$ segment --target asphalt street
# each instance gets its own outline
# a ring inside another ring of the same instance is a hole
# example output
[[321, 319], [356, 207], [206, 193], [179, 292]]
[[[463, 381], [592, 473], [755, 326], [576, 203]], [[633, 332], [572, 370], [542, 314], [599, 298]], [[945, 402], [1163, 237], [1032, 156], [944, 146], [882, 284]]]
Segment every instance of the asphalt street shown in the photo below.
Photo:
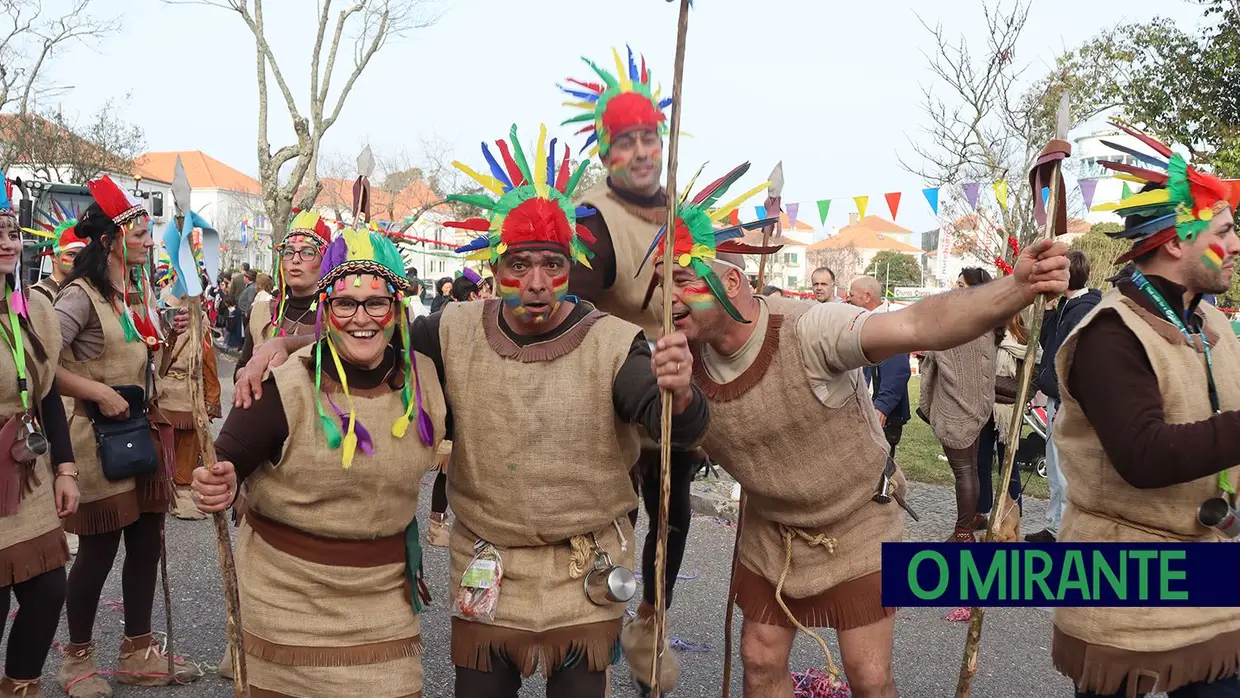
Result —
[[[194, 684], [172, 688], [134, 688], [113, 683], [115, 697], [155, 696], [164, 693], [184, 698], [232, 696], [231, 684], [214, 673], [225, 645], [224, 601], [211, 520], [191, 522], [168, 519], [169, 569], [172, 586], [175, 652], [203, 664], [206, 675]], [[683, 670], [674, 697], [720, 696], [724, 653], [723, 630], [734, 529], [720, 520], [694, 516], [688, 548], [669, 618], [669, 634], [694, 647], [678, 651]], [[992, 609], [987, 612], [980, 663], [973, 694], [979, 698], [1038, 698], [1073, 695], [1071, 684], [1056, 672], [1050, 662], [1051, 617], [1045, 609]], [[897, 618], [894, 654], [896, 684], [901, 696], [931, 698], [953, 695], [968, 623], [944, 620], [949, 608], [901, 609]], [[425, 566], [434, 601], [423, 617], [425, 680], [423, 695], [430, 698], [452, 697], [453, 670], [448, 657], [449, 622], [446, 610], [448, 552], [427, 547]], [[944, 540], [950, 532], [955, 509], [951, 489], [913, 483], [908, 500], [922, 521], [908, 521], [907, 540]], [[119, 559], [104, 591], [96, 632], [101, 669], [114, 668], [123, 631]], [[800, 637], [791, 660], [794, 671], [824, 666], [824, 658], [812, 638]], [[637, 696], [623, 663], [613, 669], [613, 695], [622, 698]], [[61, 660], [54, 650], [46, 665], [43, 695], [63, 695], [55, 679]], [[1022, 531], [1040, 530], [1045, 502], [1031, 499], [1026, 507]], [[536, 678], [525, 683], [520, 696], [543, 696], [543, 683]], [[419, 518], [426, 521], [431, 477], [424, 479]], [[157, 594], [154, 628], [164, 628], [162, 592]], [[739, 657], [734, 661], [733, 696], [741, 697]], [[221, 362], [221, 377], [231, 377], [232, 365]], [[56, 640], [68, 641], [63, 620]], [[645, 515], [639, 520], [639, 535], [645, 535]], [[839, 661], [833, 633], [826, 635]], [[224, 399], [230, 400], [231, 386], [226, 384]], [[739, 647], [740, 615], [735, 622]]]

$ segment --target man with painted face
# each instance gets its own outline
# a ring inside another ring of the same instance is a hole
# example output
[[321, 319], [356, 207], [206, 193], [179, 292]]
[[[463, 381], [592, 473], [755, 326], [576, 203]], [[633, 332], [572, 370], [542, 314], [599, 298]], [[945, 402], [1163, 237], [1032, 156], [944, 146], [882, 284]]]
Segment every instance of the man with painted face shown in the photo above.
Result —
[[[597, 211], [579, 221], [594, 236], [592, 264], [575, 266], [570, 276], [569, 293], [642, 328], [649, 341], [659, 338], [659, 317], [642, 303], [653, 270], [648, 267], [639, 271], [638, 266], [667, 215], [667, 194], [661, 184], [663, 172], [663, 137], [667, 127], [663, 110], [672, 100], [660, 99], [643, 56], [639, 66], [630, 49], [626, 67], [614, 50], [616, 74], [586, 60], [600, 82], [573, 79], [561, 89], [576, 101], [569, 105], [583, 110], [565, 124], [584, 122], [590, 135], [583, 149], [591, 149], [607, 168], [608, 176], [581, 196], [578, 203]], [[696, 451], [673, 451], [674, 464], [666, 555], [665, 605], [670, 606], [675, 582], [683, 559], [691, 518], [690, 486], [702, 454]], [[653, 475], [657, 470], [661, 452], [645, 440], [634, 473], [650, 522], [642, 556], [643, 580], [654, 580], [660, 480]], [[624, 648], [635, 680], [640, 684], [649, 681], [656, 587], [649, 583], [643, 585], [643, 601], [634, 620], [625, 627]], [[660, 684], [665, 691], [674, 688], [680, 667], [674, 653], [666, 652]]]
[[[713, 197], [700, 194], [677, 215], [671, 304], [675, 327], [689, 338], [695, 355], [694, 380], [710, 400], [712, 426], [702, 446], [741, 484], [747, 495], [736, 575], [736, 602], [744, 616], [741, 651], [746, 695], [791, 695], [788, 660], [797, 628], [832, 627], [837, 630], [845, 673], [857, 698], [895, 697], [891, 663], [894, 611], [881, 605], [881, 542], [901, 540], [905, 516], [899, 504], [874, 501], [885, 473], [901, 502], [905, 480], [889, 459], [889, 450], [860, 370], [901, 352], [951, 347], [990, 331], [1041, 293], [1061, 293], [1067, 283], [1067, 246], [1048, 242], [1030, 247], [1018, 261], [1013, 275], [978, 288], [939, 294], [897, 312], [874, 314], [844, 303], [813, 303], [755, 295], [743, 272], [742, 252], [771, 252], [738, 246], [739, 230], [714, 231]], [[659, 239], [654, 280], [661, 280], [664, 239]]]
[[251, 309], [249, 329], [241, 355], [237, 363], [238, 374], [253, 355], [253, 351], [273, 336], [294, 335], [312, 335], [315, 329], [314, 322], [315, 289], [318, 281], [323, 250], [331, 240], [331, 229], [318, 213], [311, 211], [298, 212], [290, 224], [289, 230], [277, 249], [280, 259], [276, 274], [277, 295], [269, 301], [255, 301]]
[[[461, 251], [490, 262], [500, 298], [478, 302], [450, 303], [441, 312], [415, 320], [410, 345], [435, 361], [448, 405], [447, 435], [453, 442], [452, 466], [448, 470], [448, 500], [456, 516], [450, 539], [453, 608], [451, 657], [456, 667], [456, 697], [515, 698], [523, 679], [542, 669], [549, 698], [597, 698], [607, 691], [607, 672], [618, 649], [627, 593], [607, 598], [585, 579], [598, 566], [632, 567], [635, 543], [628, 513], [638, 505], [628, 474], [637, 457], [640, 431], [657, 438], [660, 433], [661, 387], [673, 393], [672, 442], [681, 449], [693, 447], [709, 425], [705, 401], [690, 379], [692, 360], [682, 333], [659, 339], [652, 350], [640, 328], [567, 296], [571, 263], [589, 263], [589, 231], [579, 225], [571, 194], [584, 169], [570, 177], [567, 151], [556, 173], [554, 148], [548, 157], [544, 129], [534, 158], [528, 163], [513, 129], [511, 143], [498, 143], [506, 165], [493, 164], [490, 177], [466, 170], [494, 195], [451, 197], [490, 210], [490, 220], [474, 219], [451, 225], [484, 234]], [[255, 385], [237, 385], [244, 405]], [[300, 338], [286, 337], [276, 347], [293, 345]]]
[[57, 225], [53, 232], [56, 242], [52, 250], [51, 274], [30, 287], [45, 296], [52, 302], [73, 269], [74, 261], [80, 250], [86, 246], [87, 241], [76, 234], [77, 219], [68, 219]]
[[[1235, 536], [1214, 526], [1235, 506], [1234, 485], [1240, 477], [1240, 346], [1224, 314], [1201, 300], [1205, 293], [1226, 293], [1240, 252], [1234, 217], [1239, 190], [1188, 165], [1181, 155], [1143, 133], [1115, 124], [1148, 147], [1139, 166], [1104, 161], [1099, 164], [1148, 182], [1139, 193], [1094, 210], [1111, 210], [1126, 219], [1124, 229], [1110, 235], [1133, 244], [1115, 263], [1126, 265], [1098, 304], [1067, 336], [1055, 357], [1061, 404], [1054, 421], [1054, 439], [1067, 485], [1067, 504], [1057, 540], [1072, 543], [1235, 543]], [[1143, 695], [1157, 691], [1173, 696], [1240, 696], [1240, 608], [1113, 608], [1099, 607], [1055, 608], [1051, 654], [1056, 669], [1073, 681], [1077, 698]]]

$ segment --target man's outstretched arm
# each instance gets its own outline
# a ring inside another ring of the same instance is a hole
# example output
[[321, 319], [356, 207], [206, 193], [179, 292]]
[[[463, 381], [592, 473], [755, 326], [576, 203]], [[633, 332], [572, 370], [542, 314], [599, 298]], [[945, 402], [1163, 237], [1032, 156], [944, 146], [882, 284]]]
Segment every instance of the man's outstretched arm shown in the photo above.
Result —
[[929, 296], [899, 311], [873, 314], [865, 322], [861, 332], [861, 343], [866, 358], [873, 363], [878, 363], [896, 354], [925, 350], [945, 350], [965, 343], [999, 326], [1032, 302], [1038, 294], [1058, 295], [1066, 291], [1068, 280], [1068, 246], [1061, 242], [1042, 241], [1022, 251], [1012, 274], [979, 286]]

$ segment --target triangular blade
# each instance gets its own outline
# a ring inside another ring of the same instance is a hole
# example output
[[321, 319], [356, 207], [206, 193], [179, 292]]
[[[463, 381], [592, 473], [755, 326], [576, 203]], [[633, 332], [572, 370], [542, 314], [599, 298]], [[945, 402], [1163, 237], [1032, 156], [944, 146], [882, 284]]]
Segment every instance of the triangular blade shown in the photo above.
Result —
[[1070, 118], [1070, 101], [1068, 91], [1064, 90], [1060, 97], [1057, 115], [1056, 128], [1056, 138], [1061, 139], [1065, 139], [1069, 130]]
[[357, 160], [358, 172], [359, 176], [368, 178], [372, 176], [375, 168], [375, 161], [370, 147], [368, 144], [362, 151]]
[[188, 176], [180, 156], [178, 155], [175, 163], [174, 172], [174, 177], [172, 185], [172, 192], [175, 206], [179, 215], [185, 216], [190, 211], [190, 196], [191, 188], [189, 183]]
[[781, 160], [773, 170], [769, 178], [770, 184], [768, 188], [768, 195], [772, 198], [781, 198], [784, 185], [784, 175]]

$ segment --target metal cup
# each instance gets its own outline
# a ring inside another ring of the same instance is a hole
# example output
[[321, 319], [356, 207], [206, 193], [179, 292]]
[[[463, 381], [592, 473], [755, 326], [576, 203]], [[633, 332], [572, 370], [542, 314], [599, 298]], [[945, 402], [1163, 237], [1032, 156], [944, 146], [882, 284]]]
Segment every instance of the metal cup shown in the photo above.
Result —
[[602, 606], [618, 603], [626, 603], [634, 597], [637, 587], [636, 577], [632, 571], [624, 567], [614, 565], [609, 555], [603, 551], [596, 555], [594, 569], [587, 573], [584, 580], [584, 589], [588, 600], [595, 605]]
[[10, 455], [14, 462], [21, 463], [32, 461], [48, 452], [49, 445], [45, 436], [35, 429], [30, 417], [26, 415], [23, 419], [23, 424], [20, 428], [22, 433], [14, 441], [10, 449]]
[[1240, 519], [1236, 515], [1235, 511], [1224, 497], [1219, 496], [1207, 499], [1199, 507], [1197, 517], [1200, 524], [1206, 527], [1215, 529], [1229, 538], [1235, 538], [1240, 536]]

